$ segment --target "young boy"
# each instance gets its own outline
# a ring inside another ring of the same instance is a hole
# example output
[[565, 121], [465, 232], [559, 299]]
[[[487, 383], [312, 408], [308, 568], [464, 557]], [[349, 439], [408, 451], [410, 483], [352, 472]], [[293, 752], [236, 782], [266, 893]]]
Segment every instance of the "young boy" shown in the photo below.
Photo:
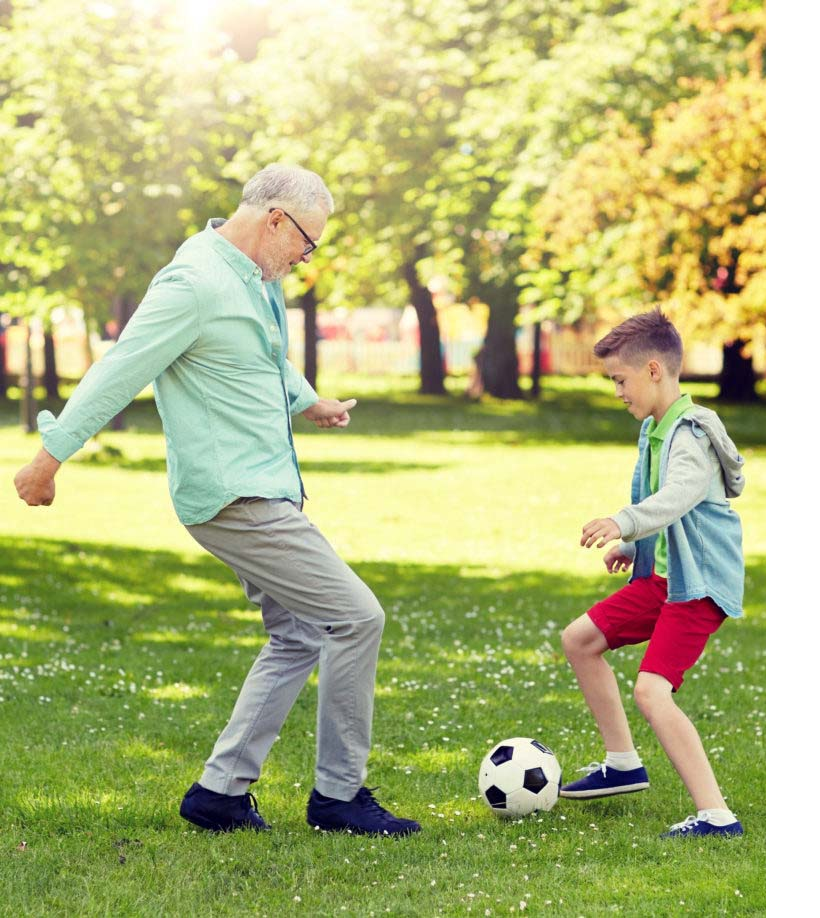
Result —
[[663, 837], [743, 834], [742, 825], [726, 805], [695, 727], [673, 700], [686, 672], [697, 662], [709, 638], [727, 618], [742, 616], [744, 569], [740, 520], [726, 499], [740, 495], [744, 484], [743, 461], [715, 412], [692, 404], [691, 396], [681, 394], [679, 380], [682, 357], [681, 336], [658, 309], [627, 319], [593, 347], [628, 411], [641, 422], [638, 459], [632, 482], [632, 504], [609, 517], [593, 519], [583, 527], [581, 545], [588, 548], [620, 540], [603, 558], [609, 573], [633, 569], [629, 583], [570, 624], [562, 634], [563, 647], [604, 741], [606, 760], [586, 767], [586, 777], [562, 787], [561, 797], [587, 799], [648, 789], [649, 778], [635, 749], [615, 676], [603, 656], [608, 650], [649, 641], [635, 684], [635, 699], [693, 799], [698, 814], [672, 826]]

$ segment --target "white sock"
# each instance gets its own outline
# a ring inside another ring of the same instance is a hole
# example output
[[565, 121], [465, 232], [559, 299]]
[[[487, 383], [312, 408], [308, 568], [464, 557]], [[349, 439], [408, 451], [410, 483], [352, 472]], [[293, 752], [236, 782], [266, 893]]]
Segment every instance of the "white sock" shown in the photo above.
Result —
[[623, 771], [628, 771], [642, 767], [642, 761], [634, 749], [628, 752], [613, 752], [607, 751], [604, 765], [608, 768]]
[[726, 809], [705, 809], [698, 811], [697, 816], [699, 820], [704, 821], [716, 826], [723, 826], [728, 825], [737, 821], [736, 816], [730, 811]]

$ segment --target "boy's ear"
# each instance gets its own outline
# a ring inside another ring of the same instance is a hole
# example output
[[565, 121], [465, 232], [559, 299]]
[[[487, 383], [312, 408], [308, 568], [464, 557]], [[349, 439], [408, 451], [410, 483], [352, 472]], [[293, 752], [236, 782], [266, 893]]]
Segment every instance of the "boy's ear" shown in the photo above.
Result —
[[659, 381], [663, 375], [663, 367], [660, 361], [654, 358], [649, 360], [647, 367], [649, 371], [650, 377], [653, 381]]

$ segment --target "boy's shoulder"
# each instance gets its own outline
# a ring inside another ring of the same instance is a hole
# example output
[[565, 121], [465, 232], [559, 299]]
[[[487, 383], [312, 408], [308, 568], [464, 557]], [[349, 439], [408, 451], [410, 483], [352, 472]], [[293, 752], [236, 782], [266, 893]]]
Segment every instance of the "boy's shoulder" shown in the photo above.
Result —
[[720, 462], [727, 497], [738, 497], [744, 488], [745, 480], [742, 471], [744, 460], [717, 413], [702, 406], [694, 405], [681, 417], [679, 426], [687, 426], [696, 439], [708, 438], [709, 443], [714, 450]]

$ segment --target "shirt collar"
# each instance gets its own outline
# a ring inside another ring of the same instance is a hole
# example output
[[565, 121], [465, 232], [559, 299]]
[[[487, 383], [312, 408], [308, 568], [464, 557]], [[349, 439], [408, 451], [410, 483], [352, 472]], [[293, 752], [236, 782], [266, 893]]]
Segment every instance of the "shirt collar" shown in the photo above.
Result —
[[207, 222], [205, 229], [206, 238], [210, 244], [236, 272], [246, 285], [255, 276], [261, 277], [261, 270], [256, 263], [215, 230], [226, 222], [226, 218], [210, 218]]
[[685, 411], [693, 405], [690, 394], [684, 394], [669, 407], [660, 422], [656, 422], [653, 417], [647, 429], [648, 436], [661, 441], [665, 438], [671, 427], [678, 418], [685, 413]]

